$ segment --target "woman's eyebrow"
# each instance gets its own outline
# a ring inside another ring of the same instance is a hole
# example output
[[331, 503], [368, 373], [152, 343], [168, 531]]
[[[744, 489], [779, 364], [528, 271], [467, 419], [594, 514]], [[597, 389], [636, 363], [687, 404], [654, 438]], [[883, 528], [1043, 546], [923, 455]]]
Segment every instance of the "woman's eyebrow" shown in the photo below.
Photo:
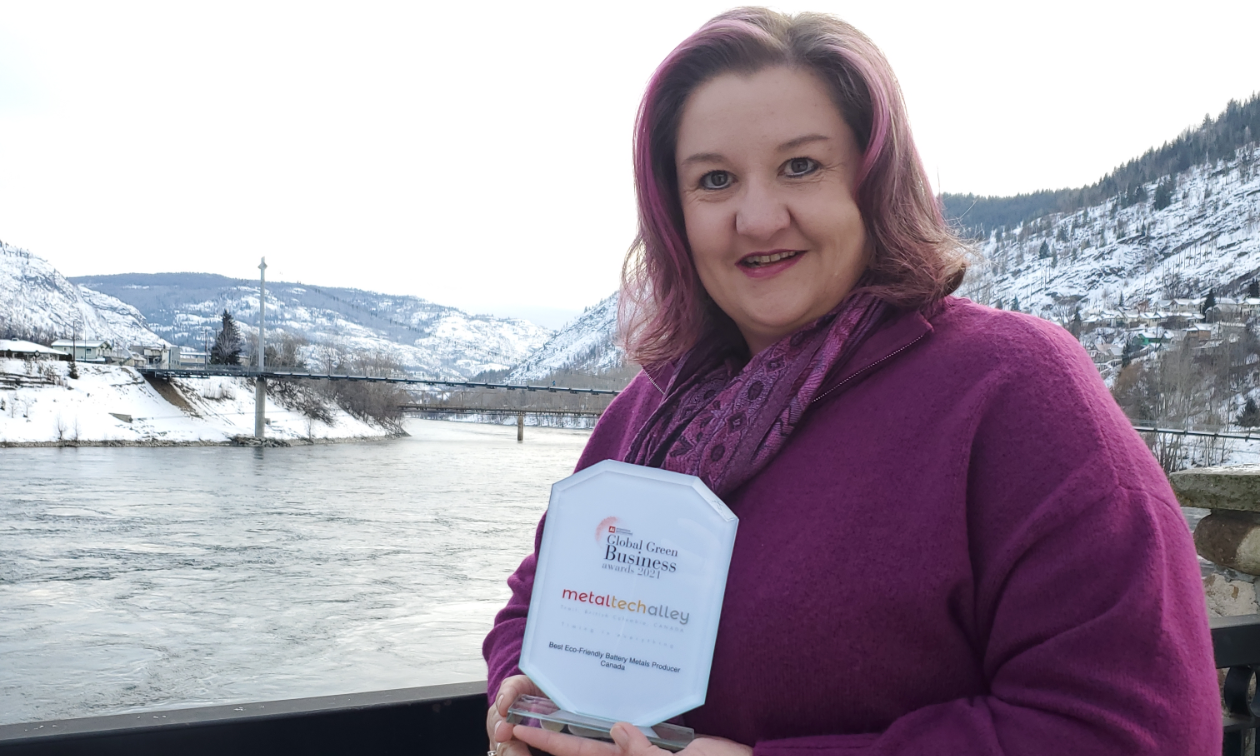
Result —
[[788, 141], [779, 146], [777, 151], [782, 152], [792, 150], [806, 144], [821, 141], [828, 141], [830, 138], [824, 135], [814, 133], [798, 137]]
[[[778, 147], [776, 151], [783, 152], [795, 149], [803, 145], [821, 141], [829, 141], [830, 137], [817, 133], [800, 136], [785, 142]], [[680, 164], [686, 166], [698, 163], [717, 163], [724, 162], [725, 158], [720, 153], [696, 153], [684, 159]]]
[[725, 160], [723, 156], [717, 153], [697, 153], [688, 157], [682, 161], [682, 165], [685, 166], [697, 163], [719, 163]]

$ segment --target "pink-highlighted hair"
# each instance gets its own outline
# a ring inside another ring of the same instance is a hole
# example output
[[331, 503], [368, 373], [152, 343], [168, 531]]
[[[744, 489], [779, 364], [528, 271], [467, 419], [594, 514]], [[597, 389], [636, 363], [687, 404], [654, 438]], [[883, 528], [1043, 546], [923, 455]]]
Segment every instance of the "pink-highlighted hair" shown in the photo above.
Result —
[[696, 272], [686, 237], [676, 172], [676, 138], [682, 112], [690, 94], [701, 85], [724, 73], [750, 74], [777, 65], [812, 71], [828, 85], [837, 107], [863, 151], [856, 198], [873, 248], [867, 290], [897, 306], [916, 308], [946, 296], [961, 283], [967, 267], [964, 249], [944, 220], [913, 141], [899, 84], [882, 53], [868, 38], [849, 24], [828, 15], [808, 13], [790, 16], [761, 8], [738, 8], [715, 17], [675, 48], [662, 62], [650, 80], [638, 112], [632, 145], [640, 230], [623, 266], [619, 314], [620, 335], [630, 359], [646, 366], [658, 365], [681, 356], [707, 333], [737, 334], [731, 322], [707, 296]]

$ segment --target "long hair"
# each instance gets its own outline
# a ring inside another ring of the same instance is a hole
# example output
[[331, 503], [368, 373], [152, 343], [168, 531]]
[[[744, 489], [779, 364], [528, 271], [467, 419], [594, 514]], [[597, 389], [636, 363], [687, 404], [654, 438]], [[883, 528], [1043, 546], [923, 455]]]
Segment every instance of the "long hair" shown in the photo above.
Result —
[[950, 230], [933, 195], [912, 137], [899, 84], [880, 50], [856, 28], [830, 15], [807, 13], [791, 16], [760, 8], [738, 8], [715, 17], [675, 48], [654, 72], [640, 105], [634, 132], [633, 152], [639, 231], [623, 265], [619, 313], [620, 336], [630, 359], [647, 366], [662, 364], [683, 354], [714, 328], [733, 333], [733, 324], [714, 304], [702, 287], [687, 242], [677, 180], [675, 156], [678, 127], [687, 99], [697, 87], [724, 73], [750, 74], [777, 65], [812, 71], [825, 83], [864, 156], [857, 175], [856, 201], [873, 247], [867, 290], [896, 306], [918, 307], [946, 296], [961, 283], [967, 267], [962, 245]]

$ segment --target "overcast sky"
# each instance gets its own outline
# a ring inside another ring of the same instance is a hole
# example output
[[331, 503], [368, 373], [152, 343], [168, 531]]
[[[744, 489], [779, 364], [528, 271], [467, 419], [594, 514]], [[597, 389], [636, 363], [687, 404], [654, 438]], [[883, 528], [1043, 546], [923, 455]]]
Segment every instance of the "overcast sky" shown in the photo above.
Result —
[[[465, 3], [79, 2], [0, 0], [0, 239], [46, 258], [67, 275], [198, 270], [250, 278], [266, 254], [271, 278], [416, 295], [476, 312], [528, 315], [549, 325], [611, 293], [635, 222], [628, 151], [633, 115], [649, 74], [672, 46], [729, 3], [690, 0], [560, 3]], [[1085, 184], [1260, 88], [1260, 1], [1164, 5], [1148, 2], [845, 2], [822, 0], [773, 8], [832, 12], [860, 27], [884, 49], [903, 85], [918, 143], [938, 191], [1005, 194]]]

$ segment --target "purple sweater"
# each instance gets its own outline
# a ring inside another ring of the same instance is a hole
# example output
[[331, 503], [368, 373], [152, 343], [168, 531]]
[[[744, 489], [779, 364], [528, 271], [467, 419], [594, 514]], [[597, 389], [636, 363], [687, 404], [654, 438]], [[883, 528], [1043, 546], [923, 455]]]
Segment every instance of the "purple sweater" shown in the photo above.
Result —
[[[1191, 538], [1165, 476], [1106, 390], [1086, 354], [1065, 330], [1044, 321], [951, 298], [928, 311], [900, 313], [877, 331], [835, 375], [778, 457], [726, 501], [740, 519], [705, 705], [684, 715], [695, 731], [754, 745], [757, 754], [1117, 755], [1135, 753], [1195, 756], [1221, 753], [1221, 719], [1205, 603]], [[484, 643], [491, 697], [517, 666], [537, 559], [531, 554], [508, 580], [513, 594]], [[622, 458], [636, 431], [662, 397], [642, 373], [603, 415], [577, 467]]]

